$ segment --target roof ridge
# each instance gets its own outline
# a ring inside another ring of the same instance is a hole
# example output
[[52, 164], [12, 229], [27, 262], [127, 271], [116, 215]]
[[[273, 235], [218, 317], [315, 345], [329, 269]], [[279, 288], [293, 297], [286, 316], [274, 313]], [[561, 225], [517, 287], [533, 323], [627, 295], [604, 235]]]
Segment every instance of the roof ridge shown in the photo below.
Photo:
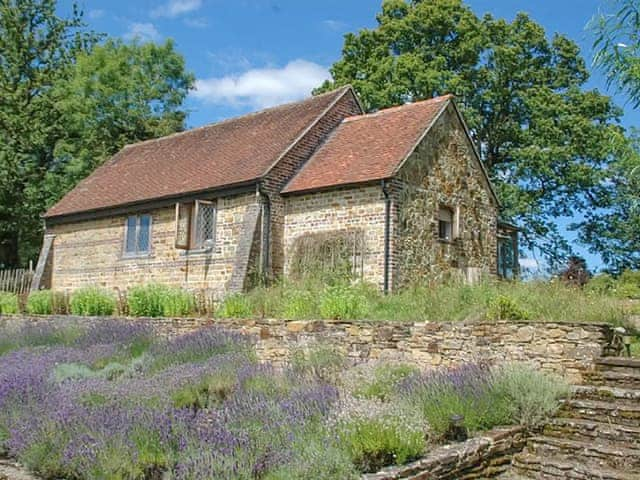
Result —
[[438, 103], [455, 98], [453, 94], [447, 94], [414, 102], [408, 102], [401, 105], [397, 105], [378, 110], [378, 111], [346, 117], [343, 119], [343, 123], [348, 122], [356, 121], [368, 118], [379, 116], [397, 111], [408, 107], [434, 103]]
[[245, 119], [271, 111], [275, 111], [298, 104], [300, 104], [333, 94], [336, 94], [341, 91], [351, 88], [350, 84], [318, 95], [313, 95], [300, 100], [288, 102], [237, 116], [223, 119], [218, 121], [166, 135], [161, 137], [144, 140], [130, 144], [126, 144], [121, 150], [155, 142], [167, 140], [179, 136], [228, 123], [234, 121]]

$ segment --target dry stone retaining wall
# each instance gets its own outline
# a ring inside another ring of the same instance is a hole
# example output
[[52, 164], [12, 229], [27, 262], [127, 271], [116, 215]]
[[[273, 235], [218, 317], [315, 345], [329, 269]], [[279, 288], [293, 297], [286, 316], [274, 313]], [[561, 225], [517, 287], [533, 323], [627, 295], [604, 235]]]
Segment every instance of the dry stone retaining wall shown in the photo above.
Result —
[[[521, 361], [530, 362], [543, 370], [560, 374], [575, 383], [581, 383], [583, 373], [593, 369], [593, 359], [601, 355], [610, 327], [604, 324], [582, 323], [510, 322], [410, 322], [324, 321], [289, 321], [269, 319], [257, 320], [229, 320], [156, 318], [150, 320], [160, 334], [168, 336], [180, 335], [208, 325], [218, 325], [250, 335], [255, 339], [257, 352], [261, 360], [281, 365], [287, 362], [292, 352], [320, 344], [327, 344], [342, 350], [355, 362], [375, 359], [412, 362], [423, 368], [454, 365], [471, 361]], [[57, 322], [66, 317], [48, 316], [0, 316], [0, 322], [51, 321]], [[80, 322], [100, 321], [99, 318], [76, 317]]]

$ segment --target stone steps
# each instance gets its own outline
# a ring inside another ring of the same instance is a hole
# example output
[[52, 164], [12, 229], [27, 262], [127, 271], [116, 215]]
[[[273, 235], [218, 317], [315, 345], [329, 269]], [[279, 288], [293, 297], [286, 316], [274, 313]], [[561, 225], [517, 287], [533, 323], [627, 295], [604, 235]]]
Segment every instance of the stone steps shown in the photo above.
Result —
[[613, 401], [622, 400], [631, 400], [636, 402], [640, 402], [640, 390], [620, 388], [616, 387], [604, 386], [581, 385], [572, 387], [572, 398], [591, 400]]
[[553, 418], [544, 428], [543, 435], [580, 441], [604, 441], [612, 446], [625, 448], [635, 445], [640, 445], [640, 428], [610, 423], [571, 418]]
[[617, 401], [589, 400], [581, 399], [577, 398], [564, 401], [557, 415], [561, 417], [582, 419], [597, 422], [603, 422], [634, 427], [640, 427], [640, 403], [633, 400], [615, 400]]
[[544, 427], [541, 435], [530, 438], [524, 451], [513, 458], [511, 473], [531, 479], [546, 480], [596, 480], [640, 480], [640, 361], [623, 358], [603, 358], [595, 361], [595, 369], [584, 376], [587, 384], [573, 387], [573, 397], [564, 401], [556, 417]]
[[529, 453], [524, 453], [514, 457], [513, 468], [515, 473], [531, 479], [546, 480], [557, 480], [561, 479], [574, 480], [638, 480], [638, 473], [626, 472], [601, 466], [595, 463], [579, 459], [574, 455], [559, 455], [548, 457], [543, 457]]
[[546, 436], [531, 437], [528, 446], [529, 452], [543, 458], [570, 456], [594, 464], [614, 470], [629, 471], [634, 471], [640, 468], [640, 449], [628, 448], [612, 445], [606, 442], [587, 440], [575, 440]]

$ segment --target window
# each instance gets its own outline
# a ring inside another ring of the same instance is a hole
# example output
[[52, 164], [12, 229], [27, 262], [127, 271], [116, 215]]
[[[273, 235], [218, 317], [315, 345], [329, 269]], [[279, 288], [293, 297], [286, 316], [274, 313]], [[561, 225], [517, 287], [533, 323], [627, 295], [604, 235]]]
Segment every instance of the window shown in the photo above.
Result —
[[198, 200], [192, 203], [188, 203], [176, 204], [176, 231], [175, 248], [187, 250], [192, 249], [198, 250], [211, 249], [215, 240], [216, 208], [215, 203], [208, 201]]
[[127, 217], [125, 229], [125, 245], [124, 252], [125, 256], [133, 256], [146, 255], [150, 253], [151, 239], [151, 215], [135, 215]]
[[444, 207], [440, 207], [438, 217], [438, 236], [440, 240], [449, 241], [453, 240], [453, 212], [450, 208]]

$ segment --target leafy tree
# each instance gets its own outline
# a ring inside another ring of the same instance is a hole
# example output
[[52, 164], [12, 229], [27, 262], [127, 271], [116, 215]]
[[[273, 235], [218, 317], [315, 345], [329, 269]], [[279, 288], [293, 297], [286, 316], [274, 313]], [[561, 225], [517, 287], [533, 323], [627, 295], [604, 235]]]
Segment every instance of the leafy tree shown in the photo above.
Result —
[[621, 151], [616, 162], [609, 169], [608, 188], [598, 197], [596, 205], [598, 208], [587, 211], [584, 220], [578, 224], [581, 234], [581, 240], [588, 245], [591, 252], [600, 254], [611, 272], [620, 273], [627, 269], [640, 269], [640, 132], [636, 130], [632, 133], [631, 144], [626, 143], [620, 146]]
[[628, 94], [637, 109], [640, 104], [640, 0], [618, 0], [611, 3], [616, 11], [612, 14], [607, 12], [596, 15], [592, 21], [590, 26], [595, 35], [594, 47], [596, 51], [595, 64], [605, 72], [609, 86], [615, 86], [622, 92]]
[[[66, 118], [67, 134], [56, 146], [57, 167], [49, 177], [53, 201], [128, 143], [167, 135], [183, 129], [186, 113], [181, 107], [194, 82], [194, 76], [186, 71], [184, 58], [175, 50], [173, 40], [168, 40], [162, 45], [136, 42], [129, 44], [114, 40], [107, 40], [104, 44], [96, 45], [89, 51], [80, 54], [67, 82], [58, 86], [65, 101], [61, 108]], [[63, 188], [55, 187], [60, 185], [62, 179]]]
[[558, 217], [569, 216], [590, 204], [603, 191], [606, 169], [616, 152], [612, 145], [623, 141], [624, 133], [617, 123], [621, 112], [608, 97], [583, 87], [589, 76], [577, 45], [565, 36], [557, 34], [548, 39], [545, 29], [521, 12], [511, 23], [487, 15], [480, 19], [460, 0], [385, 0], [377, 17], [378, 28], [346, 34], [342, 57], [331, 69], [333, 79], [320, 87], [319, 91], [351, 83], [362, 98], [366, 109], [372, 110], [450, 92], [455, 94], [468, 122], [479, 151], [497, 187], [506, 218], [523, 226], [523, 245], [540, 250], [552, 266], [559, 266], [570, 251], [570, 246], [559, 232]]
[[77, 53], [96, 40], [95, 35], [83, 31], [81, 14], [75, 6], [69, 19], [56, 15], [56, 0], [1, 0], [0, 5], [0, 265], [15, 265], [34, 256], [34, 246], [38, 243], [41, 232], [38, 216], [44, 207], [40, 189], [44, 176], [54, 162], [53, 150], [56, 141], [63, 133], [62, 113], [59, 108], [60, 98], [54, 87], [65, 78]]
[[38, 216], [77, 182], [125, 144], [171, 133], [183, 129], [186, 112], [180, 108], [194, 80], [192, 74], [186, 72], [183, 57], [176, 52], [171, 40], [162, 45], [133, 43], [128, 45], [111, 39], [99, 44], [101, 36], [86, 30], [81, 13], [74, 5], [70, 18], [62, 18], [56, 15], [56, 0], [0, 0], [0, 265], [23, 265], [30, 259], [36, 259], [42, 236], [42, 223]]

